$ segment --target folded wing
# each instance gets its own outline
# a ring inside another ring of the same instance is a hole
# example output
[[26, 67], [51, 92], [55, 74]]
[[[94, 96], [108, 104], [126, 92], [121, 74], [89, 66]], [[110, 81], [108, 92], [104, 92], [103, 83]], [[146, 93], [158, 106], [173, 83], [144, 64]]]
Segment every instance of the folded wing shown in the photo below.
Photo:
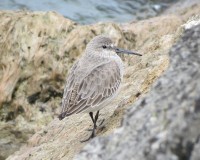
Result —
[[62, 103], [62, 112], [58, 118], [62, 119], [66, 116], [68, 116], [75, 113], [79, 113], [84, 111], [90, 107], [94, 108], [98, 106], [107, 99], [115, 94], [121, 82], [121, 76], [120, 69], [116, 62], [114, 61], [110, 61], [95, 68], [88, 73], [84, 78], [79, 81], [76, 78], [77, 74], [76, 70], [77, 64], [74, 65], [71, 72], [70, 73], [67, 82], [66, 89], [65, 87]]

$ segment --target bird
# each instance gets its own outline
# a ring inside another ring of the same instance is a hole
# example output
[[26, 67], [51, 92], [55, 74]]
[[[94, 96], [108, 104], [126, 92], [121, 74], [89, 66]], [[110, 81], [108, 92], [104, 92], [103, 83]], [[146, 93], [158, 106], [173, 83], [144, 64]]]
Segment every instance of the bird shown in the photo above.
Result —
[[[114, 45], [114, 44], [110, 38], [104, 35], [98, 35], [93, 38], [87, 45], [85, 50], [81, 57], [73, 64], [68, 74], [62, 100], [62, 107], [61, 112], [58, 117], [60, 121], [61, 120], [71, 115], [81, 113], [88, 113], [93, 123], [93, 128], [90, 136], [86, 139], [81, 142], [87, 141], [94, 137], [95, 137], [95, 131], [97, 127], [97, 122], [99, 115], [99, 111], [111, 102], [118, 92], [123, 78], [123, 71], [124, 67], [121, 58], [117, 55], [120, 53], [131, 54], [139, 56], [143, 56], [141, 54], [131, 51], [120, 48]], [[94, 115], [94, 111], [96, 114]]]

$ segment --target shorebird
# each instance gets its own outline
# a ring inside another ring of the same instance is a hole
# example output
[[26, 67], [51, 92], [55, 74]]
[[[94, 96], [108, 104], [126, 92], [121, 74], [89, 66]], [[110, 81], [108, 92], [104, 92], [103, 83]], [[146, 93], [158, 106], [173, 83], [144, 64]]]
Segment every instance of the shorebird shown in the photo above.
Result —
[[[141, 54], [127, 50], [122, 49], [115, 46], [110, 38], [101, 35], [93, 38], [87, 45], [85, 51], [80, 59], [77, 60], [73, 65], [68, 75], [68, 76], [62, 100], [62, 109], [61, 113], [58, 118], [61, 120], [67, 116], [77, 113], [89, 113], [90, 116], [93, 123], [93, 127], [91, 135], [87, 139], [81, 142], [86, 141], [94, 137], [97, 126], [96, 122], [97, 122], [99, 115], [99, 110], [105, 107], [116, 95], [119, 89], [123, 76], [123, 63], [121, 59], [117, 54], [120, 53], [131, 54], [141, 56]], [[93, 112], [97, 111], [94, 117]]]

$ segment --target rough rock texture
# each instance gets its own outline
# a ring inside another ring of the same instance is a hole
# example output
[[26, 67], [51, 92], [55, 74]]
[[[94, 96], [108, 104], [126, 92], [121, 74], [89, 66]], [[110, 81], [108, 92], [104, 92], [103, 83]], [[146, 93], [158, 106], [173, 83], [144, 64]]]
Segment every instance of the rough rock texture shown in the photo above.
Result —
[[200, 72], [200, 24], [186, 31], [183, 36], [174, 47], [170, 50], [170, 65], [166, 72], [156, 81], [151, 90], [144, 98], [142, 98], [127, 110], [122, 126], [109, 136], [95, 139], [90, 142], [81, 152], [76, 158], [78, 160], [87, 160], [91, 159], [100, 160], [120, 160], [125, 159], [144, 160], [148, 159], [149, 160], [199, 160], [200, 158], [199, 150], [200, 142]]
[[[60, 110], [60, 103], [67, 72], [76, 58], [82, 53], [90, 39], [96, 35], [103, 33], [111, 37], [116, 44], [122, 47], [136, 50], [144, 55], [141, 57], [133, 57], [129, 56], [123, 57], [125, 64], [125, 73], [121, 91], [115, 101], [102, 110], [100, 119], [105, 117], [105, 128], [98, 131], [97, 135], [102, 136], [109, 135], [114, 129], [120, 125], [124, 109], [129, 106], [139, 97], [148, 91], [151, 85], [166, 69], [168, 65], [168, 51], [180, 36], [182, 32], [182, 26], [190, 17], [199, 13], [200, 5], [195, 5], [177, 14], [162, 16], [141, 21], [118, 25], [113, 23], [99, 23], [92, 25], [78, 25], [71, 21], [53, 12], [10, 12], [4, 11], [0, 12], [0, 91], [0, 155], [0, 159], [3, 159], [15, 151], [19, 150], [7, 159], [72, 159], [76, 153], [78, 153], [85, 144], [78, 142], [87, 137], [88, 133], [84, 131], [90, 127], [91, 121], [88, 115], [84, 114], [74, 115], [60, 121], [56, 118]], [[25, 143], [27, 144], [20, 148]]]

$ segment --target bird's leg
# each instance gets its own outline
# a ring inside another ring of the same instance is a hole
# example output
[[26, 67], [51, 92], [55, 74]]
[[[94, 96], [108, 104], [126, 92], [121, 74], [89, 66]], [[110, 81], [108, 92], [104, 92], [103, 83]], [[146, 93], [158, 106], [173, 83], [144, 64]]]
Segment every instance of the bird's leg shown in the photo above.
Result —
[[95, 131], [97, 127], [96, 123], [98, 119], [99, 113], [99, 112], [98, 110], [96, 114], [94, 119], [93, 114], [93, 112], [90, 112], [89, 114], [93, 122], [93, 127], [91, 135], [85, 140], [84, 140], [80, 142], [85, 142], [89, 140], [94, 137], [95, 137]]
[[[99, 123], [98, 127], [101, 131], [102, 130], [106, 127], [103, 125], [102, 125], [105, 119], [103, 119], [100, 121], [100, 125]], [[98, 110], [95, 116], [95, 121], [97, 122], [99, 116], [99, 112]], [[96, 125], [96, 127], [97, 127], [97, 126]]]
[[98, 110], [95, 116], [94, 123], [94, 127], [96, 130], [97, 126], [96, 123], [98, 119], [99, 115], [99, 111]]
[[[91, 118], [93, 122], [95, 129], [98, 127], [100, 127], [100, 129], [104, 128], [106, 126], [102, 126], [102, 125], [105, 120], [106, 119], [102, 119], [97, 127], [97, 121], [100, 114], [99, 115], [99, 111], [98, 110], [95, 116], [95, 120], [93, 117], [93, 115], [92, 116], [90, 115]], [[91, 129], [87, 129], [87, 131], [93, 131], [93, 127], [92, 129], [90, 128]], [[90, 114], [94, 114], [91, 112], [90, 112]]]
[[[99, 112], [98, 110], [95, 116], [95, 121], [97, 122], [99, 116]], [[101, 126], [105, 120], [106, 119], [102, 119], [99, 124], [98, 126]], [[97, 126], [96, 125], [96, 127], [97, 127]]]
[[93, 117], [93, 112], [89, 112], [90, 118], [91, 118], [94, 125], [95, 121]]

